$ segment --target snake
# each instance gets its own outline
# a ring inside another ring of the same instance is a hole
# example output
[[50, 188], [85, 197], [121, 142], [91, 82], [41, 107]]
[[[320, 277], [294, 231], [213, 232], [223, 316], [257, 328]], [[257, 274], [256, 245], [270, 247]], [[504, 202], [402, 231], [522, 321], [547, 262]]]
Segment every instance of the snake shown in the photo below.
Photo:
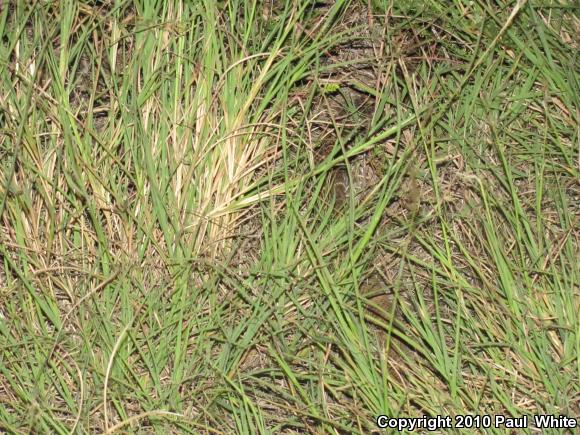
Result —
[[334, 199], [334, 210], [337, 211], [341, 209], [346, 202], [348, 197], [349, 185], [349, 177], [346, 168], [342, 167], [335, 167], [331, 172], [329, 177], [330, 187], [330, 192]]

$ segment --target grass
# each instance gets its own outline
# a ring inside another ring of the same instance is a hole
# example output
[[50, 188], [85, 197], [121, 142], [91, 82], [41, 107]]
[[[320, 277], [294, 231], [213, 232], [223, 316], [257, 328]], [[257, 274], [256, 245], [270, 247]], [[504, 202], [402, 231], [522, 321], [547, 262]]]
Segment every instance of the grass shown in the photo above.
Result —
[[[578, 217], [580, 213], [578, 18], [573, 2], [486, 1], [250, 1], [123, 1], [3, 2], [0, 9], [0, 429], [8, 433], [367, 433], [376, 429], [376, 416], [499, 415], [555, 414], [578, 418], [580, 358]], [[348, 180], [345, 190], [336, 188], [339, 170]], [[507, 433], [501, 426], [486, 432]]]

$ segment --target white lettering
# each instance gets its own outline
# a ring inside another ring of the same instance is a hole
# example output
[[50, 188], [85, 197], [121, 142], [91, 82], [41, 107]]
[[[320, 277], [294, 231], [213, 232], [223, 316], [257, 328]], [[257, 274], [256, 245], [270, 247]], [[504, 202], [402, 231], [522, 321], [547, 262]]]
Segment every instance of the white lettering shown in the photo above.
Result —
[[575, 418], [565, 416], [545, 415], [534, 415], [534, 422], [537, 428], [542, 428], [562, 429], [575, 428], [579, 425]]

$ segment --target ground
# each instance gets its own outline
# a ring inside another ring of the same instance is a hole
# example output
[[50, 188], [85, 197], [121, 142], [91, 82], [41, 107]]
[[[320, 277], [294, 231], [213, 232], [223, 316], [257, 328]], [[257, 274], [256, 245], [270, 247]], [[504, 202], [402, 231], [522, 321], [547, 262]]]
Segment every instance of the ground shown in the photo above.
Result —
[[[65, 1], [55, 2], [0, 1], [0, 405], [0, 430], [10, 433], [364, 433], [378, 431], [377, 416], [416, 417], [482, 415], [516, 417], [543, 414], [580, 417], [579, 229], [580, 191], [578, 16], [574, 2], [560, 1], [289, 1]], [[491, 426], [490, 433], [506, 433], [506, 426]]]

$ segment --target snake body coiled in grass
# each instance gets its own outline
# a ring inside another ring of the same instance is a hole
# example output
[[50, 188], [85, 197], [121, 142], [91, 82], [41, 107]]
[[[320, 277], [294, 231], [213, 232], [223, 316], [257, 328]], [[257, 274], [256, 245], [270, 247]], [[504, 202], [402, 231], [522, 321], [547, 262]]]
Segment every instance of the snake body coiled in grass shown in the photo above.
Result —
[[349, 179], [347, 170], [343, 167], [338, 167], [332, 170], [329, 176], [330, 180], [330, 192], [332, 197], [334, 197], [334, 210], [336, 211], [341, 210], [348, 198], [349, 186]]

